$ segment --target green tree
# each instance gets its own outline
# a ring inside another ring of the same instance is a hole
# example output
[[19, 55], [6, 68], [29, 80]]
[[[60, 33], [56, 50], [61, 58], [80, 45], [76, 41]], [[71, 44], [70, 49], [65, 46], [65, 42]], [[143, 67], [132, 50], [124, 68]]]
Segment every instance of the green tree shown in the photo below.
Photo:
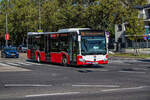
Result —
[[[27, 33], [27, 32], [32, 31], [37, 31], [39, 28], [39, 8], [40, 6], [41, 15], [41, 20], [40, 22], [42, 30], [47, 31], [57, 31], [57, 30], [62, 28], [83, 27], [89, 27], [95, 29], [100, 29], [108, 31], [112, 34], [114, 34], [114, 25], [117, 24], [127, 23], [128, 25], [126, 34], [130, 35], [141, 34], [142, 34], [142, 30], [143, 22], [137, 18], [138, 14], [138, 12], [135, 8], [135, 6], [140, 5], [144, 5], [146, 2], [146, 0], [93, 0], [9, 0], [9, 2], [5, 2], [8, 0], [1, 0], [0, 3], [0, 27], [1, 37], [4, 37], [6, 25], [5, 24], [6, 4], [8, 4], [7, 13], [8, 11], [8, 26], [10, 37], [14, 44], [21, 44], [26, 39]], [[39, 4], [40, 1], [40, 5]]]
[[41, 19], [42, 19], [41, 23], [42, 21], [42, 29], [45, 31], [55, 31], [58, 29], [57, 22], [58, 24], [57, 16], [59, 11], [58, 2], [57, 0], [52, 0], [54, 1], [49, 0], [48, 2], [48, 0], [42, 3]]
[[89, 5], [87, 11], [87, 15], [89, 20], [88, 23], [89, 26], [95, 29], [100, 29], [108, 31], [111, 33], [111, 37], [113, 35], [114, 37], [114, 28], [115, 30], [114, 25], [116, 24], [120, 24], [124, 22], [124, 15], [126, 14], [126, 10], [123, 6], [121, 2], [118, 0], [95, 0], [93, 5]]
[[85, 19], [86, 15], [86, 11], [85, 9], [80, 2], [75, 2], [74, 4], [73, 0], [66, 0], [66, 2], [60, 6], [62, 6], [62, 8], [59, 8], [58, 19], [59, 22], [58, 23], [59, 28], [68, 28], [75, 27], [73, 28], [80, 27], [86, 27], [85, 21], [88, 21]]
[[11, 5], [12, 5], [11, 12], [9, 14], [9, 22], [11, 27], [9, 29], [11, 37], [12, 42], [15, 43], [21, 44], [21, 43], [25, 42], [25, 41], [27, 37], [27, 32], [32, 31], [36, 31], [38, 29], [37, 14], [37, 10], [33, 4], [30, 0], [13, 0], [15, 1], [10, 1]]
[[136, 44], [135, 48], [134, 46], [135, 52], [135, 54], [138, 55], [140, 54], [138, 50], [139, 46], [138, 48], [137, 42], [139, 39], [143, 39], [144, 31], [145, 33], [144, 26], [144, 20], [140, 18], [138, 18], [139, 12], [138, 8], [137, 10], [136, 7], [138, 5], [143, 5], [147, 3], [146, 0], [143, 0], [141, 3], [141, 0], [136, 0], [128, 1], [126, 0], [126, 4], [125, 2], [127, 11], [125, 18], [126, 24], [127, 24], [126, 31], [126, 35], [130, 36], [127, 38], [133, 41], [134, 40]]
[[[6, 24], [7, 26], [6, 21], [6, 17], [7, 19], [6, 14], [7, 14], [11, 11], [8, 9], [10, 5], [8, 1], [9, 0], [1, 0], [0, 5], [0, 39], [1, 43], [0, 44], [3, 45], [4, 45], [5, 36], [6, 30]], [[8, 29], [10, 25], [11, 24], [8, 24]], [[3, 43], [2, 44], [2, 42], [3, 42]]]

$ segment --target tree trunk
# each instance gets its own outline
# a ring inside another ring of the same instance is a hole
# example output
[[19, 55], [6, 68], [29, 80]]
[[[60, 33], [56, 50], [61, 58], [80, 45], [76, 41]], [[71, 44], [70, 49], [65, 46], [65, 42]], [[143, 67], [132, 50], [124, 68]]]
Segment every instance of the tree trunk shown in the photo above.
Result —
[[136, 35], [135, 41], [134, 54], [135, 55], [137, 56], [140, 55], [139, 48], [137, 40], [137, 36]]

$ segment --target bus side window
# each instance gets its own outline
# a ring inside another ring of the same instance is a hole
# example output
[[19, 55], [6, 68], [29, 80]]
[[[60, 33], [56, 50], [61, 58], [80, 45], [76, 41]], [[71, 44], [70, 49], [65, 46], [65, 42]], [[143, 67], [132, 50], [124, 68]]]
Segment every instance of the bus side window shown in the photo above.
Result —
[[68, 33], [64, 33], [66, 34], [64, 36], [60, 36], [59, 38], [60, 42], [59, 40], [60, 44], [59, 42], [60, 51], [63, 51], [68, 52], [68, 50], [67, 50], [69, 46], [69, 38]]
[[[40, 51], [44, 51], [45, 49], [45, 45], [44, 41], [45, 41], [44, 35], [41, 35], [39, 46], [40, 46]], [[44, 45], [43, 46], [43, 44], [44, 44]]]
[[33, 38], [32, 45], [33, 45], [32, 49], [37, 50], [41, 49], [40, 48], [40, 36], [34, 36]]
[[30, 35], [28, 38], [28, 48], [31, 49], [32, 49], [33, 45], [32, 44], [32, 37]]
[[59, 51], [58, 48], [59, 50], [58, 45], [58, 39], [54, 38], [51, 38], [51, 51], [54, 52], [58, 52]]

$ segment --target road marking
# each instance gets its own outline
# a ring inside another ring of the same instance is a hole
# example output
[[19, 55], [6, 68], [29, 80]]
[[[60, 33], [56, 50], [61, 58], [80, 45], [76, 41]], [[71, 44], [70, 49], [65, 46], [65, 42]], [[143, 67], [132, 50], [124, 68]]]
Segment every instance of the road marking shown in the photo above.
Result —
[[132, 73], [141, 74], [145, 74], [147, 72], [143, 72], [131, 71], [120, 71], [118, 72], [128, 73]]
[[118, 91], [128, 90], [132, 90], [141, 89], [145, 87], [143, 86], [139, 86], [141, 87], [137, 87], [125, 88], [113, 89], [100, 90], [103, 92], [107, 92]]
[[36, 62], [26, 62], [26, 64], [30, 64], [39, 65], [44, 65]]
[[80, 92], [67, 92], [63, 93], [57, 93], [45, 94], [41, 94], [29, 95], [24, 96], [28, 98], [29, 97], [34, 97], [47, 96], [54, 96], [63, 95], [67, 95], [80, 94]]
[[32, 64], [37, 65], [43, 65], [41, 64], [29, 62], [7, 62], [6, 64], [4, 63], [0, 63], [0, 65], [4, 66], [8, 66], [11, 65], [16, 66], [29, 65], [34, 65]]
[[145, 70], [145, 71], [149, 69], [141, 68], [133, 68], [136, 70]]
[[6, 84], [3, 86], [8, 87], [49, 87], [53, 85], [48, 85], [36, 84]]
[[17, 64], [24, 65], [32, 65], [27, 63], [22, 62], [17, 62]]
[[120, 60], [116, 60], [114, 61], [109, 61], [109, 63], [113, 63], [124, 64], [124, 62]]
[[1, 67], [0, 68], [0, 72], [11, 72], [24, 71], [31, 71], [31, 70], [23, 68], [11, 66], [9, 65]]
[[9, 62], [9, 63], [6, 64], [11, 65], [18, 66], [20, 64], [17, 64]]
[[1, 66], [10, 66], [10, 65], [2, 63], [0, 63]]
[[0, 63], [0, 65], [5, 66], [17, 66], [26, 65], [30, 65], [32, 64], [27, 64], [20, 62], [15, 63], [11, 62], [6, 62], [8, 63]]
[[117, 85], [71, 85], [74, 87], [110, 87], [114, 88], [117, 87], [121, 87]]

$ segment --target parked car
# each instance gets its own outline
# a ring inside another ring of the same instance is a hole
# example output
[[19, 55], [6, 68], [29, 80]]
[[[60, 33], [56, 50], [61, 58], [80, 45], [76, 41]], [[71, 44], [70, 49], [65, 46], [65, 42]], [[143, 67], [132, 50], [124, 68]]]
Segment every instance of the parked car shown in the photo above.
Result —
[[18, 49], [20, 53], [21, 52], [27, 52], [27, 46], [23, 45], [19, 45]]
[[1, 57], [3, 58], [12, 57], [19, 58], [19, 54], [16, 48], [17, 47], [4, 47], [1, 52]]

